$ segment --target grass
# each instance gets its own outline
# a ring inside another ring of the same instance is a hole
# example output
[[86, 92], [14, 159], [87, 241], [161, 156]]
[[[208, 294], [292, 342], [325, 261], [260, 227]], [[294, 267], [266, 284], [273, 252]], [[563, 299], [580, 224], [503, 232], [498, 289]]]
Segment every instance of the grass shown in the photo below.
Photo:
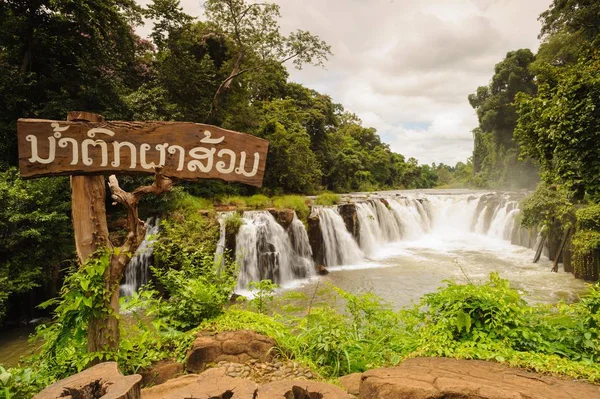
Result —
[[316, 197], [315, 202], [318, 205], [326, 206], [330, 206], [338, 204], [340, 201], [340, 197], [338, 194], [326, 192]]
[[255, 209], [264, 209], [269, 207], [272, 206], [272, 202], [270, 198], [264, 195], [260, 194], [257, 194], [250, 197], [245, 198], [245, 201], [248, 207]]
[[287, 196], [273, 197], [273, 204], [276, 208], [281, 209], [293, 209], [296, 213], [297, 217], [302, 220], [307, 220], [310, 210], [307, 202], [307, 198], [302, 196], [292, 195]]

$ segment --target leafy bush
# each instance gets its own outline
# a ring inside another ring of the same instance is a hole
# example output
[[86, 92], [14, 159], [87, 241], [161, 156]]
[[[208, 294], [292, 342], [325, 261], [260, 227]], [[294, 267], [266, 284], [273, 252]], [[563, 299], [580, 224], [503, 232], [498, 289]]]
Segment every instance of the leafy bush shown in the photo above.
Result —
[[577, 230], [589, 230], [600, 231], [600, 205], [595, 205], [580, 209], [576, 212], [577, 226]]
[[569, 193], [565, 187], [557, 187], [540, 184], [534, 193], [523, 200], [520, 207], [522, 210], [523, 217], [521, 222], [524, 227], [551, 226], [555, 220], [561, 221], [564, 227], [573, 226], [573, 205], [569, 198]]
[[277, 289], [278, 285], [273, 283], [271, 280], [267, 279], [259, 282], [250, 282], [248, 285], [249, 290], [253, 293], [253, 298], [249, 302], [250, 306], [254, 309], [259, 313], [265, 313], [266, 310], [269, 303], [273, 301], [275, 289]]
[[291, 195], [287, 196], [277, 197], [273, 198], [273, 203], [276, 208], [281, 209], [293, 209], [296, 213], [299, 219], [304, 220], [308, 217], [310, 210], [307, 204], [307, 199], [302, 196], [298, 196]]
[[247, 206], [254, 209], [262, 209], [270, 207], [272, 204], [271, 200], [267, 196], [259, 194], [257, 194], [252, 196], [245, 199]]
[[155, 266], [160, 269], [181, 269], [186, 266], [204, 266], [204, 258], [207, 253], [214, 254], [219, 234], [219, 225], [216, 218], [203, 216], [195, 212], [188, 212], [176, 211], [170, 217], [161, 222], [160, 234], [153, 248]]
[[158, 280], [168, 292], [169, 298], [165, 300], [158, 297], [158, 293], [153, 293], [157, 299], [148, 302], [147, 306], [150, 314], [154, 314], [164, 322], [179, 331], [187, 331], [199, 325], [203, 320], [216, 317], [223, 311], [224, 306], [228, 301], [237, 281], [233, 273], [224, 272], [220, 273], [214, 270], [214, 259], [213, 254], [204, 254], [203, 265], [198, 266], [191, 264], [187, 264], [180, 270], [170, 269], [166, 271], [153, 270]]
[[339, 203], [341, 197], [337, 194], [331, 193], [323, 193], [316, 197], [315, 202], [317, 205], [326, 206], [331, 206]]

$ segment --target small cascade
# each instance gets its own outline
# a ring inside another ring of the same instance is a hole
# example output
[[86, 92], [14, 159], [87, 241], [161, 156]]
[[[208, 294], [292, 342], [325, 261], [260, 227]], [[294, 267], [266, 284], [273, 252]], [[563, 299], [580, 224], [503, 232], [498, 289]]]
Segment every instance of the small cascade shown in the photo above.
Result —
[[365, 256], [352, 236], [348, 231], [344, 222], [341, 216], [336, 209], [328, 208], [319, 208], [317, 210], [319, 217], [319, 222], [323, 238], [324, 248], [324, 256], [325, 266], [330, 266], [347, 265], [360, 263]]
[[152, 248], [159, 231], [159, 218], [150, 218], [146, 220], [146, 231], [145, 238], [139, 246], [135, 254], [126, 268], [125, 275], [125, 281], [120, 287], [120, 296], [130, 296], [138, 290], [142, 286], [148, 283], [149, 279], [149, 275], [148, 271], [152, 257]]
[[243, 213], [243, 223], [236, 237], [237, 252], [236, 257], [241, 268], [237, 286], [238, 290], [244, 289], [249, 282], [269, 279], [278, 284], [283, 284], [299, 278], [304, 278], [310, 276], [314, 273], [314, 265], [306, 231], [303, 224], [299, 221], [295, 215], [288, 232], [275, 219], [268, 211], [252, 211]]
[[400, 226], [401, 236], [402, 239], [407, 240], [417, 239], [430, 230], [430, 217], [420, 201], [412, 198], [401, 198], [397, 200], [393, 199], [387, 200], [393, 212], [395, 219]]
[[225, 260], [224, 256], [226, 241], [226, 219], [235, 213], [232, 211], [227, 212], [220, 212], [218, 215], [218, 220], [220, 228], [220, 232], [219, 239], [217, 243], [215, 252], [214, 261], [215, 266], [219, 269], [225, 265]]
[[397, 218], [390, 205], [390, 200], [378, 200], [368, 201], [373, 206], [380, 227], [383, 234], [384, 240], [388, 242], [397, 241], [401, 239], [400, 227], [401, 219]]
[[365, 254], [369, 256], [372, 256], [383, 240], [383, 235], [376, 216], [372, 208], [369, 203], [358, 203], [356, 206], [357, 216], [360, 234], [360, 247]]

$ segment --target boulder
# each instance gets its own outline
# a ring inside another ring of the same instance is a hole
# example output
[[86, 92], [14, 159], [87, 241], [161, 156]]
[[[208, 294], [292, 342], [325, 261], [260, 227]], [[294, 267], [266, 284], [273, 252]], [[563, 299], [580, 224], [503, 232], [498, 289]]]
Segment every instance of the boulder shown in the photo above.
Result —
[[288, 229], [293, 221], [295, 213], [293, 209], [279, 209], [269, 208], [267, 210], [284, 229], [288, 230]]
[[139, 373], [142, 377], [142, 386], [149, 386], [162, 384], [167, 381], [183, 374], [184, 369], [184, 365], [173, 360], [160, 360], [162, 361], [155, 362], [147, 368], [141, 370]]
[[408, 360], [396, 367], [366, 371], [362, 376], [359, 393], [361, 399], [401, 398], [406, 399], [434, 399], [445, 398], [468, 399], [561, 399], [584, 398], [600, 398], [600, 386], [577, 382], [512, 368], [496, 363], [474, 360], [461, 360], [441, 358], [417, 358]]
[[99, 364], [67, 378], [59, 381], [49, 386], [33, 398], [36, 399], [56, 399], [60, 398], [73, 399], [138, 399], [141, 397], [140, 384], [142, 377], [138, 375], [123, 376], [119, 370], [116, 362], [107, 362]]
[[340, 377], [339, 381], [341, 386], [351, 395], [358, 396], [359, 394], [360, 385], [362, 377], [362, 373], [355, 373]]
[[205, 370], [209, 364], [224, 361], [239, 363], [244, 363], [249, 360], [254, 359], [264, 362], [271, 358], [271, 351], [276, 345], [275, 341], [270, 338], [252, 331], [243, 330], [219, 333], [212, 335], [199, 335], [194, 342], [191, 349], [187, 352], [186, 369], [189, 372], [197, 373]]
[[327, 383], [313, 381], [295, 380], [283, 380], [270, 383], [262, 386], [258, 389], [256, 399], [349, 399], [350, 397], [345, 391], [338, 387]]

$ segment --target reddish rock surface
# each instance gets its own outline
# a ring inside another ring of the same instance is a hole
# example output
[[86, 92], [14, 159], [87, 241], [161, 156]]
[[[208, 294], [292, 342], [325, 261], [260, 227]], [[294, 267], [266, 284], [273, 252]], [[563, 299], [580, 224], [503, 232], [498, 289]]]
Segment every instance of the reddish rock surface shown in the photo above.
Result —
[[333, 385], [314, 381], [290, 380], [282, 380], [264, 385], [259, 388], [257, 394], [257, 399], [350, 399], [350, 397], [345, 391], [338, 387]]
[[600, 386], [548, 376], [508, 367], [500, 364], [482, 361], [439, 358], [418, 358], [407, 360], [398, 367], [366, 371], [362, 376], [360, 387], [360, 399], [384, 399], [388, 398], [417, 399], [438, 399], [442, 398], [463, 399], [585, 399], [600, 398]]
[[348, 375], [344, 376], [339, 379], [340, 384], [349, 394], [357, 396], [359, 393], [360, 385], [362, 377], [362, 373], [355, 373]]
[[36, 399], [52, 399], [56, 398], [77, 399], [99, 398], [106, 399], [140, 399], [140, 382], [142, 377], [138, 375], [123, 376], [119, 370], [116, 362], [105, 362], [97, 365], [65, 379], [59, 381], [45, 389], [33, 398]]
[[163, 360], [154, 363], [149, 367], [138, 372], [142, 377], [142, 386], [150, 386], [162, 384], [167, 381], [179, 376], [183, 374], [184, 370], [184, 365], [173, 360]]
[[186, 364], [186, 369], [188, 372], [197, 373], [205, 370], [209, 364], [223, 361], [239, 363], [244, 363], [252, 359], [256, 359], [262, 362], [268, 361], [271, 357], [271, 349], [276, 345], [274, 340], [270, 338], [252, 331], [243, 330], [239, 331], [225, 332], [210, 335], [199, 335], [194, 342], [191, 349], [188, 353]]
[[[216, 399], [253, 399], [258, 386], [254, 382], [244, 379], [233, 378], [226, 375], [226, 370], [223, 368], [215, 368], [198, 375], [192, 383], [166, 394], [160, 399], [187, 399], [194, 398], [201, 399], [205, 398]], [[148, 399], [145, 395], [142, 399]]]
[[175, 392], [187, 386], [196, 382], [198, 378], [198, 374], [189, 374], [168, 381], [162, 384], [141, 390], [141, 399], [163, 399], [172, 392]]

